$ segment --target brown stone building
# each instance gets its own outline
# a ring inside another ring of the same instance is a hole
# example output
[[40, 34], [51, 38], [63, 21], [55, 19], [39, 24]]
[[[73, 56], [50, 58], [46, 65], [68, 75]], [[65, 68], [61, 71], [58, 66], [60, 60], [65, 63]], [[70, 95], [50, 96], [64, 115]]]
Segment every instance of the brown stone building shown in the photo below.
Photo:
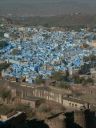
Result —
[[78, 110], [80, 110], [85, 109], [90, 107], [89, 104], [79, 99], [74, 98], [70, 97], [64, 97], [63, 100], [63, 106], [65, 106], [67, 108], [72, 108]]
[[20, 101], [22, 104], [25, 104], [31, 107], [32, 108], [37, 108], [43, 101], [44, 100], [38, 97], [27, 97], [25, 98], [21, 98]]
[[75, 98], [71, 97], [67, 97], [68, 94], [70, 94], [70, 90], [69, 93], [65, 91], [61, 91], [57, 89], [55, 89], [48, 87], [35, 87], [19, 86], [12, 85], [8, 87], [10, 88], [12, 93], [12, 97], [15, 98], [20, 99], [16, 102], [22, 102], [20, 103], [28, 104], [32, 107], [34, 108], [35, 107], [40, 103], [40, 101], [42, 102], [41, 98], [42, 99], [53, 101], [63, 105], [64, 107], [69, 108], [75, 109], [79, 110], [77, 109], [82, 109], [89, 108], [88, 104], [85, 102]]

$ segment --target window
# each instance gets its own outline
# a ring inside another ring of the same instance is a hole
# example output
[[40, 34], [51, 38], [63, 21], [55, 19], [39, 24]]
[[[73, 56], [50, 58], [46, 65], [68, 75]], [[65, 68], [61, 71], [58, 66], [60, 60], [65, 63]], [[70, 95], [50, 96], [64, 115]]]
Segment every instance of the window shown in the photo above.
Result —
[[77, 104], [75, 104], [75, 107], [77, 107]]
[[74, 107], [74, 104], [72, 104], [72, 107]]

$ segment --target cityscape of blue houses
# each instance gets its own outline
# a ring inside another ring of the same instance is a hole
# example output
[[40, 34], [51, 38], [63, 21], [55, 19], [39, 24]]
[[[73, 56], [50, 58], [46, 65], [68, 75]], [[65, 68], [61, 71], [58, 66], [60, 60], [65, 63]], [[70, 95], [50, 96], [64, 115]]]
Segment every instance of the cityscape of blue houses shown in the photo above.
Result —
[[[95, 35], [95, 33], [94, 32], [90, 32], [85, 29], [81, 29], [79, 32], [73, 31], [75, 30], [69, 31], [65, 31], [57, 30], [53, 28], [48, 29], [41, 26], [37, 27], [24, 27], [14, 26], [12, 27], [6, 29], [8, 30], [4, 33], [4, 37], [8, 44], [7, 46], [0, 49], [0, 55], [1, 53], [0, 60], [1, 60], [11, 64], [9, 68], [3, 72], [4, 76], [11, 77], [21, 78], [22, 77], [26, 77], [26, 82], [30, 83], [34, 80], [35, 80], [38, 75], [42, 75], [44, 79], [48, 78], [54, 71], [64, 71], [68, 70], [77, 69], [82, 65], [85, 63], [83, 58], [92, 54], [96, 54], [96, 49], [92, 46], [92, 42]], [[82, 47], [85, 43], [89, 48], [84, 48]]]

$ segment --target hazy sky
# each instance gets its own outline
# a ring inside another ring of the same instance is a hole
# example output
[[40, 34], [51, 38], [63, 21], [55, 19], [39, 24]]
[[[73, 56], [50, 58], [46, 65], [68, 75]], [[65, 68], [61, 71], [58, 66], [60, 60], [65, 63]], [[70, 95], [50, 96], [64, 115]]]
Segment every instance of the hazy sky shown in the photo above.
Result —
[[7, 15], [11, 13], [11, 14], [20, 15], [62, 15], [62, 14], [78, 12], [85, 13], [95, 13], [96, 11], [96, 0], [0, 0], [0, 14], [7, 14]]

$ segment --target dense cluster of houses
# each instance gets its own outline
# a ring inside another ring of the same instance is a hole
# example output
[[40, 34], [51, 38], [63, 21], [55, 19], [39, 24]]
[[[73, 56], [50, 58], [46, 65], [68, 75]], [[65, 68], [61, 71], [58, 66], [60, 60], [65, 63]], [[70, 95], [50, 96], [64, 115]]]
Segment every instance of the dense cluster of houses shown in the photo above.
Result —
[[[38, 27], [24, 27], [12, 26], [14, 27], [7, 28], [7, 30], [4, 36], [6, 39], [9, 45], [1, 49], [0, 50], [0, 55], [1, 53], [0, 60], [2, 60], [12, 64], [11, 65], [10, 68], [3, 72], [3, 76], [19, 78], [23, 77], [26, 78], [26, 82], [31, 83], [35, 80], [38, 75], [42, 75], [44, 79], [45, 78], [46, 78], [52, 74], [52, 72], [57, 71], [64, 71], [67, 69], [71, 70], [79, 68], [80, 66], [84, 64], [83, 58], [84, 56], [88, 56], [93, 53], [96, 54], [96, 50], [93, 46], [92, 44], [95, 34], [94, 32], [88, 32], [87, 30], [83, 29], [79, 32], [71, 31], [60, 31], [53, 28], [48, 29], [40, 26]], [[85, 49], [84, 45], [88, 46], [89, 48]]]

